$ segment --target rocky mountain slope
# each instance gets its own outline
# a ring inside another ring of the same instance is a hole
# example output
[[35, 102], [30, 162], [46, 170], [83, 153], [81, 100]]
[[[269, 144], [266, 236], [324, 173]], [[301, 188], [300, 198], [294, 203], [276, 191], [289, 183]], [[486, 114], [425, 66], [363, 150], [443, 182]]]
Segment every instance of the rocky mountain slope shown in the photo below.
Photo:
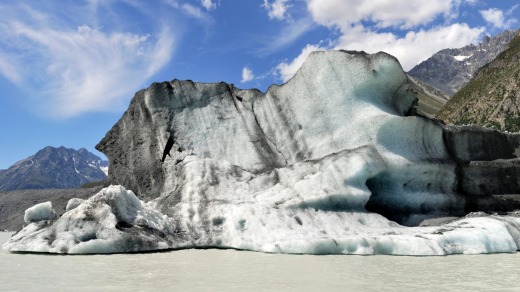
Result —
[[[225, 83], [200, 83], [176, 80], [154, 84], [136, 94], [124, 115], [97, 146], [110, 160], [109, 179], [114, 185], [104, 189], [84, 202], [74, 200], [68, 212], [57, 218], [49, 204], [35, 205], [25, 220], [28, 225], [2, 246], [7, 250], [61, 253], [106, 253], [188, 248], [230, 248], [280, 253], [441, 255], [459, 253], [514, 252], [520, 247], [520, 212], [500, 215], [473, 211], [514, 211], [519, 205], [497, 203], [492, 195], [520, 194], [520, 134], [509, 134], [473, 126], [445, 126], [434, 120], [410, 115], [417, 97], [397, 59], [384, 53], [369, 55], [352, 51], [313, 52], [294, 77], [284, 85], [270, 87], [265, 94], [256, 90], [242, 90]], [[433, 218], [467, 216], [439, 226], [417, 226]]]
[[19, 161], [6, 170], [0, 170], [0, 191], [27, 189], [75, 188], [89, 182], [100, 181], [106, 179], [106, 172], [108, 168], [108, 162], [91, 153], [83, 148], [76, 150], [63, 147], [56, 148], [48, 146], [39, 151], [34, 155]]
[[497, 58], [487, 65], [481, 68], [471, 82], [462, 89], [454, 96], [450, 100], [445, 106], [437, 115], [438, 118], [443, 120], [448, 123], [456, 124], [460, 125], [465, 124], [477, 124], [512, 132], [520, 132], [520, 32], [516, 37], [510, 42], [506, 50], [499, 54]]
[[445, 49], [440, 51], [408, 72], [409, 75], [419, 80], [428, 84], [450, 96], [454, 95], [455, 93], [467, 84], [474, 75], [476, 71], [496, 58], [507, 46], [510, 41], [514, 38], [518, 31], [507, 30], [502, 33], [493, 37], [485, 36], [481, 43], [476, 45], [472, 44], [459, 49]]
[[417, 91], [417, 104], [414, 106], [416, 114], [433, 119], [439, 110], [442, 109], [449, 99], [450, 97], [443, 92], [434, 88], [428, 84], [415, 78], [415, 77], [408, 75], [412, 90]]

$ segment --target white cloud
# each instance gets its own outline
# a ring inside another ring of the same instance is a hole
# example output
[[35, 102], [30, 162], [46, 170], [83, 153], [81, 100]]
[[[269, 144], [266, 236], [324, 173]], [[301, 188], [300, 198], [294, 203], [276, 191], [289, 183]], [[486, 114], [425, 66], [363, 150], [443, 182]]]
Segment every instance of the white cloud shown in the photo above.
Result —
[[270, 19], [273, 19], [282, 20], [286, 19], [291, 16], [286, 12], [289, 6], [287, 3], [290, 0], [274, 0], [273, 2], [269, 2], [269, 0], [264, 0], [263, 3], [262, 7], [263, 7], [268, 11], [268, 15]]
[[[434, 0], [430, 1], [412, 0], [398, 0], [394, 1], [378, 0], [369, 1], [355, 0], [306, 0], [308, 10], [316, 23], [336, 30], [339, 34], [330, 45], [325, 46], [308, 44], [297, 57], [292, 60], [280, 63], [276, 68], [280, 78], [285, 81], [291, 78], [301, 66], [311, 51], [327, 49], [361, 50], [370, 53], [384, 51], [398, 58], [406, 72], [438, 51], [447, 48], [457, 48], [476, 42], [485, 30], [481, 27], [472, 28], [465, 24], [457, 23], [431, 26], [431, 23], [442, 16], [446, 21], [452, 19], [458, 12], [458, 8], [464, 3], [475, 5], [476, 1], [468, 0]], [[369, 29], [362, 24], [369, 22], [374, 25]], [[385, 31], [377, 31], [386, 28], [392, 28], [393, 32]], [[400, 35], [399, 31], [405, 33]]]
[[310, 44], [303, 48], [299, 56], [294, 59], [290, 62], [283, 62], [277, 65], [277, 69], [279, 76], [283, 82], [286, 82], [294, 76], [298, 70], [302, 65], [310, 54], [315, 51], [323, 50], [327, 50], [327, 48], [320, 47], [319, 45], [310, 45]]
[[217, 3], [212, 1], [213, 0], [201, 0], [202, 6], [206, 8], [206, 10], [211, 11], [209, 10], [213, 10], [217, 8]]
[[505, 29], [509, 28], [518, 21], [514, 18], [506, 19], [506, 15], [511, 15], [518, 6], [519, 5], [514, 5], [509, 11], [505, 13], [501, 10], [496, 8], [492, 8], [485, 10], [481, 10], [479, 11], [485, 21], [492, 25], [493, 27], [501, 29]]
[[[15, 14], [8, 20], [0, 20], [0, 32], [3, 36], [0, 42], [0, 73], [16, 84], [21, 84], [35, 95], [33, 102], [37, 108], [54, 117], [65, 118], [79, 115], [86, 112], [111, 110], [122, 107], [139, 87], [168, 63], [173, 54], [175, 40], [174, 35], [165, 25], [160, 32], [152, 34], [139, 34], [115, 30], [107, 32], [85, 25], [79, 26], [67, 25], [42, 11], [39, 19], [23, 17]], [[17, 63], [10, 63], [2, 61], [6, 54], [13, 54]]]
[[342, 35], [333, 45], [324, 47], [313, 45], [307, 45], [297, 57], [289, 62], [282, 62], [276, 67], [281, 79], [285, 82], [290, 79], [301, 66], [311, 52], [318, 50], [334, 49], [357, 50], [365, 51], [368, 53], [376, 53], [380, 51], [386, 52], [398, 58], [398, 59], [406, 72], [435, 53], [445, 48], [457, 48], [478, 41], [480, 35], [484, 32], [484, 28], [471, 28], [465, 24], [455, 24], [445, 27], [438, 27], [427, 30], [411, 31], [407, 33], [404, 37], [399, 37], [391, 33], [379, 33], [368, 30], [361, 26], [352, 27], [349, 32]]
[[398, 58], [405, 71], [411, 70], [414, 66], [425, 60], [438, 51], [447, 48], [458, 48], [476, 42], [484, 31], [484, 28], [471, 28], [466, 24], [452, 24], [452, 25], [441, 27], [434, 27], [428, 30], [410, 31], [403, 37], [399, 37], [391, 33], [379, 33], [367, 30], [357, 27], [342, 35], [334, 49], [363, 50], [369, 53], [375, 53], [381, 51], [386, 52]]
[[240, 82], [243, 83], [249, 82], [249, 81], [253, 80], [255, 76], [254, 75], [251, 69], [244, 67], [242, 71], [242, 78]]
[[483, 18], [489, 23], [498, 28], [504, 28], [505, 24], [504, 19], [504, 15], [503, 11], [500, 10], [495, 8], [490, 8], [492, 9], [485, 10], [481, 10], [480, 12]]
[[381, 28], [392, 27], [410, 28], [414, 26], [427, 24], [434, 20], [438, 15], [450, 15], [455, 1], [449, 0], [432, 0], [428, 1], [420, 0], [373, 0], [369, 1], [357, 0], [307, 0], [307, 7], [316, 22], [328, 27], [335, 26], [341, 29], [345, 29], [356, 23], [363, 21], [370, 21], [374, 22], [376, 26]]

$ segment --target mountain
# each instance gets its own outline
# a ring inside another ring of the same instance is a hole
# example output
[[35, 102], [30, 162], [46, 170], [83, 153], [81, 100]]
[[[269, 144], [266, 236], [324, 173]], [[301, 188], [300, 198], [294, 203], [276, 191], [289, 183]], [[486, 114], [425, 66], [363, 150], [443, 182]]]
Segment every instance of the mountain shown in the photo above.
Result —
[[450, 96], [454, 94], [468, 83], [478, 69], [495, 59], [507, 46], [510, 41], [514, 38], [518, 31], [511, 30], [507, 30], [502, 33], [493, 37], [485, 36], [481, 43], [476, 45], [472, 44], [459, 49], [445, 49], [438, 52], [428, 59], [416, 66], [408, 72], [409, 75], [432, 86]]
[[520, 132], [520, 32], [516, 37], [510, 42], [506, 50], [499, 54], [497, 58], [487, 65], [481, 68], [471, 82], [469, 83], [454, 96], [450, 100], [445, 106], [436, 116], [447, 123], [458, 124], [477, 124], [512, 132]]
[[[2, 246], [5, 250], [62, 253], [109, 253], [191, 248], [227, 248], [277, 253], [441, 255], [459, 253], [515, 252], [520, 245], [520, 216], [506, 213], [518, 209], [518, 205], [495, 205], [493, 195], [520, 194], [520, 134], [510, 134], [474, 126], [446, 126], [434, 120], [411, 115], [417, 96], [396, 58], [384, 53], [369, 55], [358, 52], [330, 51], [312, 53], [292, 79], [282, 85], [271, 85], [265, 94], [257, 90], [243, 90], [226, 83], [200, 83], [176, 80], [154, 84], [136, 93], [128, 109], [97, 146], [110, 160], [110, 180], [113, 184], [85, 201], [74, 200], [67, 204], [67, 212], [58, 218], [50, 202], [30, 207], [24, 218], [27, 225]], [[424, 227], [416, 225], [432, 219], [450, 220], [449, 224]], [[503, 214], [488, 215], [483, 211], [503, 211]], [[459, 220], [445, 217], [467, 216]]]
[[39, 151], [34, 155], [17, 162], [6, 170], [0, 170], [0, 190], [5, 191], [11, 190], [28, 189], [69, 188], [75, 188], [89, 182], [105, 180], [108, 167], [108, 162], [91, 153], [84, 148], [78, 150], [70, 149], [63, 147], [56, 148], [48, 146]]

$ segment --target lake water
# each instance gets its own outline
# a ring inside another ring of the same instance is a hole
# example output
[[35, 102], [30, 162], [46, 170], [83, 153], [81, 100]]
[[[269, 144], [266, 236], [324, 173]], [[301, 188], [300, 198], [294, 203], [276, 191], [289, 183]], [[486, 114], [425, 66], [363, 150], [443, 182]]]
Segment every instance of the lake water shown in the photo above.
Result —
[[[520, 291], [520, 253], [510, 254], [474, 255], [435, 257], [357, 256], [323, 256], [270, 254], [229, 250], [185, 250], [159, 253], [79, 256], [68, 256], [0, 253], [0, 291], [420, 291]], [[0, 243], [6, 242], [11, 233], [0, 233]]]

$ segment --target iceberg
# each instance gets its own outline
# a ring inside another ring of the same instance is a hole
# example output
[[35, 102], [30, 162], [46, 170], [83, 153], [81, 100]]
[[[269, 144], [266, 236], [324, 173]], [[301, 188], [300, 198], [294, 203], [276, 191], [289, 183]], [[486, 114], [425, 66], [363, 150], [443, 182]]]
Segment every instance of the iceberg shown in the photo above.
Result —
[[24, 222], [27, 223], [35, 222], [45, 220], [51, 220], [55, 218], [56, 217], [56, 213], [55, 212], [52, 208], [52, 204], [49, 200], [48, 202], [41, 203], [29, 208], [25, 211], [24, 218]]
[[413, 115], [417, 96], [397, 60], [384, 52], [371, 55], [360, 52], [330, 51], [312, 53], [297, 74], [284, 85], [272, 85], [265, 94], [257, 90], [243, 90], [226, 83], [200, 83], [176, 80], [154, 84], [136, 94], [127, 111], [96, 147], [110, 159], [109, 180], [114, 184], [87, 200], [71, 202], [67, 212], [60, 218], [31, 222], [4, 244], [3, 249], [14, 252], [87, 253], [113, 253], [192, 248], [227, 248], [277, 253], [310, 254], [359, 254], [434, 255], [515, 252], [520, 246], [520, 212], [514, 210], [519, 206], [490, 195], [520, 193], [519, 135], [471, 126], [460, 127], [446, 126], [435, 120]]

